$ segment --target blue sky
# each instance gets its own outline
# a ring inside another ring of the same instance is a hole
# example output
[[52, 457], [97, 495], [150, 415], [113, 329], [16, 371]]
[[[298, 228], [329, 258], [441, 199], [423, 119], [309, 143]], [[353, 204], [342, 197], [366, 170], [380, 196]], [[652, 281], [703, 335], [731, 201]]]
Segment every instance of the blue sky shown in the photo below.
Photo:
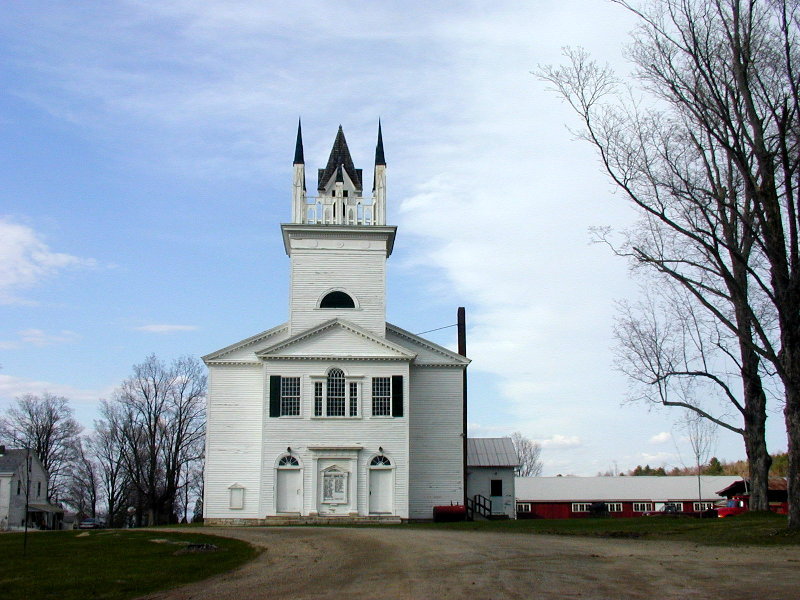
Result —
[[[633, 21], [619, 8], [604, 1], [471, 2], [162, 2], [26, 2], [5, 5], [0, 23], [0, 133], [0, 410], [22, 393], [49, 391], [69, 396], [80, 420], [90, 427], [98, 403], [151, 352], [167, 359], [183, 354], [202, 355], [286, 320], [289, 271], [278, 224], [290, 218], [291, 165], [297, 119], [302, 116], [308, 173], [324, 165], [339, 123], [343, 126], [355, 163], [370, 178], [378, 117], [382, 119], [388, 169], [388, 221], [400, 227], [389, 269], [388, 320], [416, 333], [455, 323], [456, 306], [467, 307], [470, 366], [470, 427], [473, 435], [503, 435], [518, 430], [544, 444], [545, 473], [593, 474], [617, 466], [623, 470], [641, 463], [677, 465], [690, 460], [672, 426], [678, 414], [624, 403], [627, 381], [612, 369], [612, 302], [638, 293], [625, 264], [588, 240], [590, 226], [626, 227], [634, 216], [602, 175], [595, 155], [564, 128], [575, 119], [531, 72], [538, 64], [559, 62], [561, 46], [580, 45], [626, 72], [622, 51]], [[716, 454], [729, 460], [744, 457], [740, 438], [721, 432]], [[774, 452], [786, 448], [778, 407], [773, 407], [769, 443]], [[430, 334], [432, 340], [453, 347], [454, 328]]]

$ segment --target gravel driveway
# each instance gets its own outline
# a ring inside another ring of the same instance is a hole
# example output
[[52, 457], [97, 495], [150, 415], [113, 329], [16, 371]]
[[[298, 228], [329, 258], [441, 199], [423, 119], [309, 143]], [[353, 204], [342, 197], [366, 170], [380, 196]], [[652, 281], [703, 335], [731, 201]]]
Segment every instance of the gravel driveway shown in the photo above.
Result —
[[535, 535], [392, 528], [290, 528], [207, 528], [199, 531], [242, 539], [264, 549], [261, 555], [241, 569], [167, 592], [146, 596], [147, 600], [230, 599], [242, 600], [259, 599], [456, 599], [460, 600], [516, 598], [525, 599], [609, 598], [676, 599], [704, 598], [725, 599], [800, 599], [800, 549], [796, 547], [768, 548], [718, 548], [683, 543]]

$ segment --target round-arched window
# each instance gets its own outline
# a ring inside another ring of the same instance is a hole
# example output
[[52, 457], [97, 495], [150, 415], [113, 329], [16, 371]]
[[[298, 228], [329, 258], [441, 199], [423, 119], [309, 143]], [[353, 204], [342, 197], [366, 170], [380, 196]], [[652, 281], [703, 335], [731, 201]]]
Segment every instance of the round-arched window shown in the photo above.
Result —
[[283, 467], [284, 468], [298, 468], [300, 465], [298, 459], [290, 455], [285, 455], [279, 460], [278, 465], [279, 468]]
[[320, 308], [355, 308], [355, 303], [352, 297], [343, 291], [332, 291], [323, 297], [320, 303]]
[[391, 466], [391, 461], [387, 457], [382, 455], [378, 455], [373, 458], [370, 463], [370, 467], [380, 467]]

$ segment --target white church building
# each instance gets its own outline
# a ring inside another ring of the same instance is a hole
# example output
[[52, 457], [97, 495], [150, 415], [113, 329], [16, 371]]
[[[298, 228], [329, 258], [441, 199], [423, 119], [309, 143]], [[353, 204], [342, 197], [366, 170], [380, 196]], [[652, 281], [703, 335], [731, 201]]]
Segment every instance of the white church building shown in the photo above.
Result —
[[433, 506], [464, 503], [464, 458], [465, 372], [469, 359], [386, 322], [386, 262], [393, 249], [397, 227], [386, 225], [386, 162], [379, 124], [372, 195], [364, 197], [362, 170], [355, 168], [341, 126], [338, 131], [326, 167], [318, 170], [317, 196], [307, 195], [301, 130], [298, 125], [291, 206], [292, 222], [281, 224], [281, 233], [290, 264], [288, 321], [203, 357], [209, 370], [204, 509], [204, 519], [211, 524], [262, 524], [290, 519], [431, 519]]

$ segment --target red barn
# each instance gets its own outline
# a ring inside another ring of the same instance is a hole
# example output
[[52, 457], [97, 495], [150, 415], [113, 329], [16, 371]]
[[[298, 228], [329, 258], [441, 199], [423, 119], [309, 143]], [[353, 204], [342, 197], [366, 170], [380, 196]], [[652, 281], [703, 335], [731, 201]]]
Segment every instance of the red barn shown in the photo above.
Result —
[[716, 493], [741, 479], [737, 476], [703, 476], [699, 478], [695, 476], [630, 476], [608, 477], [569, 477], [536, 477], [516, 478], [515, 483], [518, 518], [580, 518], [592, 516], [602, 502], [610, 517], [636, 517], [648, 512], [660, 511], [669, 506], [680, 512], [700, 512], [709, 508], [716, 502], [725, 499]]

